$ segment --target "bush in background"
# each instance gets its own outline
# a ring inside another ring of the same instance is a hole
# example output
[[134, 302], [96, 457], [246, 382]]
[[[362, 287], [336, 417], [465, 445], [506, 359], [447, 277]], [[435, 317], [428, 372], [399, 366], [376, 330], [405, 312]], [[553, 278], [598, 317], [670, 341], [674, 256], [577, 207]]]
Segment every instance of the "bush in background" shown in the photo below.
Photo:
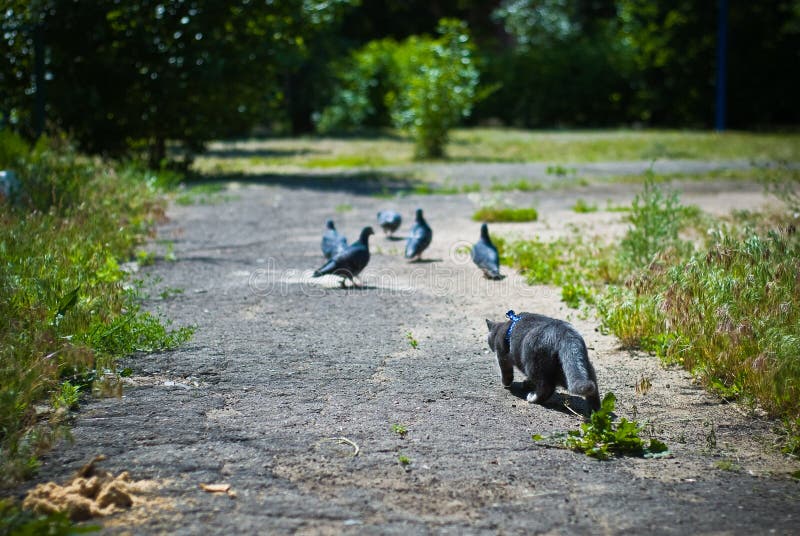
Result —
[[341, 84], [330, 105], [320, 115], [318, 125], [321, 132], [380, 124], [383, 117], [388, 117], [392, 125], [409, 133], [414, 140], [416, 156], [420, 158], [435, 158], [443, 156], [449, 130], [470, 114], [476, 99], [479, 73], [474, 60], [474, 52], [466, 26], [463, 22], [445, 19], [439, 22], [438, 38], [412, 36], [400, 44], [390, 39], [371, 42], [353, 54], [350, 61], [341, 68]]

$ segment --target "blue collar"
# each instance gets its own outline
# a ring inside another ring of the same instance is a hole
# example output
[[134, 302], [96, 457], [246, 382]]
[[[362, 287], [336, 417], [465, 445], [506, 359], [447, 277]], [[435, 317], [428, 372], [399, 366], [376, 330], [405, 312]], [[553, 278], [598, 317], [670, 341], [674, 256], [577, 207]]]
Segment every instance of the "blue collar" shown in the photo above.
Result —
[[515, 314], [513, 310], [509, 310], [506, 314], [506, 317], [510, 319], [511, 322], [507, 331], [505, 337], [506, 342], [510, 345], [510, 339], [514, 328], [516, 323], [522, 318]]

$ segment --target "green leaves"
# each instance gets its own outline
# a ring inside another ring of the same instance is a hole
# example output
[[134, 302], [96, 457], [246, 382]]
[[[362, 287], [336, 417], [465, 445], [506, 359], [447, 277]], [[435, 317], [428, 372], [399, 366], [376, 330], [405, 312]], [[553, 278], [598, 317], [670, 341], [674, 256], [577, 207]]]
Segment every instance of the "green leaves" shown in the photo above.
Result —
[[589, 421], [582, 424], [579, 430], [570, 430], [565, 434], [557, 434], [549, 438], [538, 435], [531, 436], [533, 440], [538, 441], [549, 439], [556, 439], [563, 446], [601, 460], [606, 460], [614, 456], [639, 456], [647, 458], [665, 457], [670, 455], [667, 445], [660, 441], [652, 438], [647, 442], [640, 437], [643, 428], [636, 422], [621, 418], [616, 424], [613, 419], [616, 398], [614, 394], [609, 391], [602, 401], [600, 409], [592, 413]]
[[351, 61], [342, 66], [339, 87], [329, 107], [324, 110], [319, 119], [318, 126], [323, 131], [382, 123], [388, 119], [392, 125], [409, 133], [415, 141], [416, 156], [420, 158], [443, 157], [449, 130], [470, 114], [477, 97], [479, 73], [474, 60], [474, 49], [465, 23], [454, 19], [442, 19], [439, 23], [438, 38], [413, 36], [400, 43], [390, 39], [371, 42], [353, 54]]

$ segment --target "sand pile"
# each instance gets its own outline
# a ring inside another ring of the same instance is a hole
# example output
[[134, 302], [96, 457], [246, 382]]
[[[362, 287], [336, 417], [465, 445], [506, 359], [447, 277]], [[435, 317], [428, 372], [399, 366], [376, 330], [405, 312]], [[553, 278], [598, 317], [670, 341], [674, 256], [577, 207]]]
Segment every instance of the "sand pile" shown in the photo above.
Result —
[[65, 512], [74, 521], [80, 521], [100, 516], [105, 516], [117, 511], [130, 508], [134, 504], [137, 494], [149, 492], [155, 484], [151, 481], [132, 481], [128, 472], [122, 472], [116, 477], [110, 472], [96, 469], [95, 464], [106, 457], [98, 456], [81, 468], [69, 483], [63, 486], [50, 482], [38, 485], [28, 493], [23, 503], [24, 508], [43, 514], [58, 512]]

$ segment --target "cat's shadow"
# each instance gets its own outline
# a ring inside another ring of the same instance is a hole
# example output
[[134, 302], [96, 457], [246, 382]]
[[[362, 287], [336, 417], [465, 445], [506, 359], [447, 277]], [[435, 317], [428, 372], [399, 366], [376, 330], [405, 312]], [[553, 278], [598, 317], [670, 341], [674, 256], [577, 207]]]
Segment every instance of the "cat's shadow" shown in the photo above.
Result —
[[[563, 413], [569, 415], [579, 414], [588, 419], [591, 414], [591, 409], [588, 403], [584, 398], [564, 392], [557, 391], [543, 404], [532, 404]], [[524, 382], [512, 382], [512, 384], [508, 389], [511, 394], [527, 403], [527, 396], [531, 389], [530, 385]]]

